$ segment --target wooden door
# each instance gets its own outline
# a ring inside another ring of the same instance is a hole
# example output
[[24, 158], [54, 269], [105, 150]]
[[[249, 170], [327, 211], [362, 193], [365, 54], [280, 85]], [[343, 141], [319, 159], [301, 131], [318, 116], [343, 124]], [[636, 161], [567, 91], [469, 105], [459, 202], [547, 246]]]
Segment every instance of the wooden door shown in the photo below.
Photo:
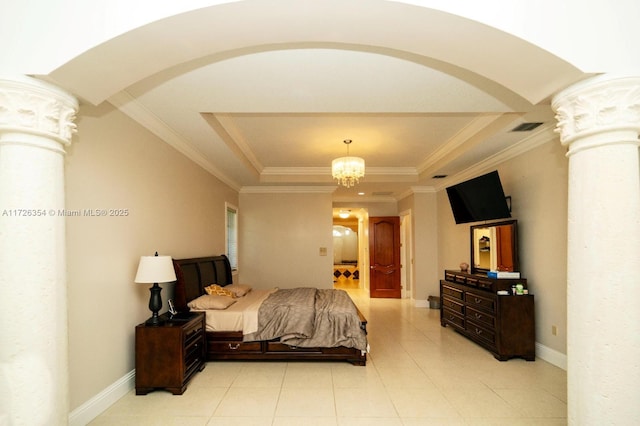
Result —
[[510, 226], [495, 226], [496, 232], [497, 266], [497, 270], [502, 271], [514, 271], [514, 254], [513, 250], [514, 244], [512, 231], [512, 227]]
[[401, 298], [401, 275], [400, 252], [400, 222], [399, 217], [370, 217], [369, 222], [370, 273], [370, 297], [377, 298]]

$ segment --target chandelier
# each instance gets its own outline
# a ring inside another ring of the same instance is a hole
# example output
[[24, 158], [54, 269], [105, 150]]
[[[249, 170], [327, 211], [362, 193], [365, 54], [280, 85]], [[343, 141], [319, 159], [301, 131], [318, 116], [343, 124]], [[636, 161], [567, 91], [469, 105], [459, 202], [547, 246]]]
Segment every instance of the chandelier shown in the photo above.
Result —
[[348, 188], [358, 183], [360, 178], [364, 177], [365, 171], [365, 163], [363, 158], [349, 156], [349, 146], [353, 140], [348, 139], [343, 141], [347, 146], [347, 156], [337, 158], [332, 161], [332, 177], [338, 181], [338, 183]]

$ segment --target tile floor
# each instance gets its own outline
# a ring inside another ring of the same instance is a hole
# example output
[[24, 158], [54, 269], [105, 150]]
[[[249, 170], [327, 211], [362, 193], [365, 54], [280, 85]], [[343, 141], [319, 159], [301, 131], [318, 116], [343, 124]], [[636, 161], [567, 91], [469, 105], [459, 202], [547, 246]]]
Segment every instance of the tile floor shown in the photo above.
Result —
[[91, 422], [91, 426], [112, 425], [183, 425], [187, 426], [224, 425], [265, 425], [276, 426], [299, 425], [323, 426], [434, 425], [566, 425], [566, 372], [540, 359], [530, 363], [517, 358], [503, 363], [496, 360], [485, 350], [451, 330], [440, 326], [438, 310], [413, 307], [410, 300], [370, 299], [358, 290], [347, 289], [368, 320], [369, 340], [371, 348], [366, 367], [353, 366], [347, 363], [321, 362], [288, 363], [258, 362], [213, 362], [195, 376], [183, 396], [174, 396], [167, 392], [159, 391], [138, 397], [133, 390]]

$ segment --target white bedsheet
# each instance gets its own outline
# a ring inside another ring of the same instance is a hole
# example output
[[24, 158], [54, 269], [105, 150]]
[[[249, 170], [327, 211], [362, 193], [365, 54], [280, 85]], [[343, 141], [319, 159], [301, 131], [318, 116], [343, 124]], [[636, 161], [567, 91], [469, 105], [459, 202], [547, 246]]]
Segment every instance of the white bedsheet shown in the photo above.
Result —
[[223, 310], [204, 310], [206, 319], [206, 331], [241, 331], [245, 334], [256, 333], [258, 325], [258, 311], [261, 304], [270, 294], [277, 290], [276, 288], [271, 289], [253, 289], [243, 297], [237, 298], [235, 303]]

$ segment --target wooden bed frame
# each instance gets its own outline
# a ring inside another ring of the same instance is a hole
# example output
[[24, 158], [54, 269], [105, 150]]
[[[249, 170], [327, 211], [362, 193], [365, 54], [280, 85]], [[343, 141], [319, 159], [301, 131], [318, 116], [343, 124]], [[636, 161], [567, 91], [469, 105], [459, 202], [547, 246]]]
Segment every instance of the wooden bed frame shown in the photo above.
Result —
[[[206, 331], [206, 361], [223, 360], [266, 360], [289, 361], [295, 360], [308, 361], [330, 360], [339, 361], [347, 361], [355, 365], [366, 365], [366, 354], [358, 349], [345, 347], [325, 348], [305, 348], [293, 347], [274, 341], [243, 342], [243, 335], [241, 331], [219, 332]], [[232, 275], [230, 265], [226, 255], [174, 260], [177, 280], [175, 289], [174, 304], [179, 313], [190, 311], [186, 303], [206, 293], [204, 287], [214, 283], [223, 286], [232, 284]], [[361, 327], [366, 333], [366, 326], [367, 322], [363, 315], [358, 311], [361, 323]]]

